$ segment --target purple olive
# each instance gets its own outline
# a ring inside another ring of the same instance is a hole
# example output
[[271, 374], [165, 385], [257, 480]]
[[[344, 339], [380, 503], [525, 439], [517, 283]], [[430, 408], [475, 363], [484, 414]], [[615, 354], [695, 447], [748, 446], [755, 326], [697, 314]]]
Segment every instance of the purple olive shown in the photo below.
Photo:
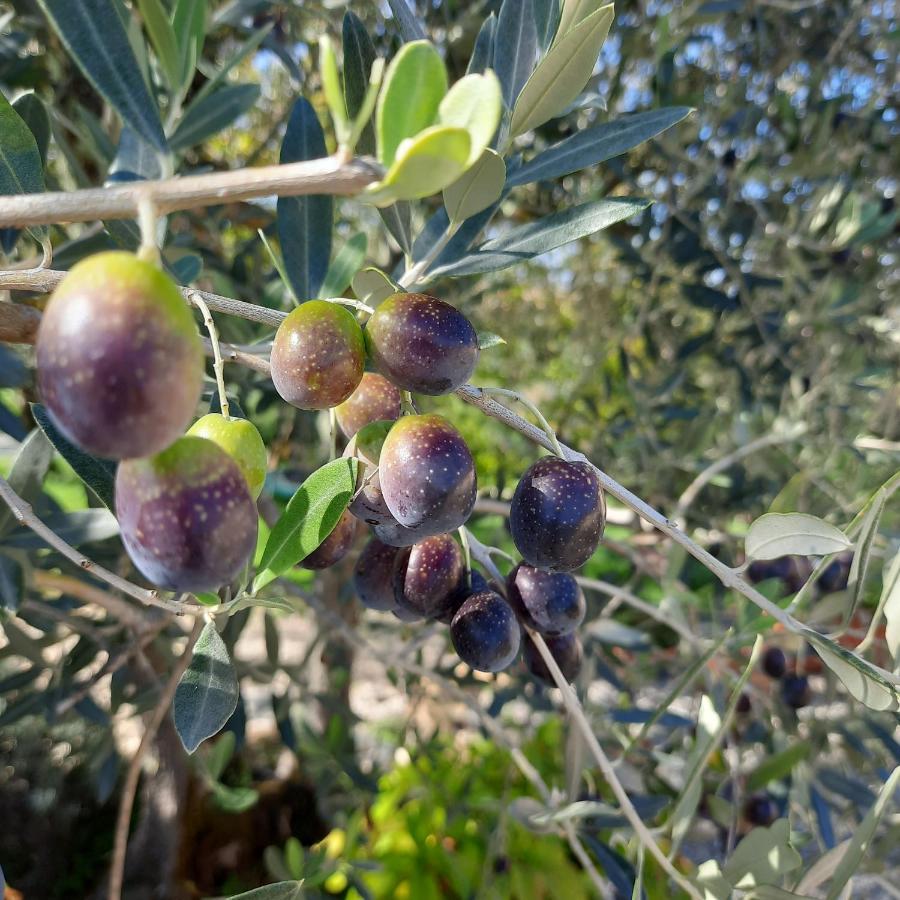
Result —
[[334, 409], [338, 424], [345, 435], [349, 439], [359, 432], [363, 427], [373, 422], [387, 420], [393, 421], [399, 417], [401, 410], [401, 394], [399, 389], [384, 377], [376, 373], [365, 372], [359, 384], [349, 398]]
[[475, 670], [486, 672], [498, 672], [508, 667], [518, 655], [521, 639], [521, 629], [514, 612], [503, 597], [493, 591], [488, 590], [469, 596], [454, 615], [450, 627], [452, 643], [461, 660]]
[[401, 550], [397, 557], [394, 573], [395, 599], [399, 608], [420, 618], [436, 618], [446, 614], [450, 608], [463, 580], [465, 567], [462, 551], [450, 534], [443, 534], [429, 537], [408, 549]]
[[493, 589], [481, 572], [473, 568], [468, 574], [467, 578], [465, 572], [458, 588], [452, 597], [446, 610], [434, 618], [443, 623], [449, 625], [455, 614], [464, 602], [472, 595]]
[[363, 426], [351, 439], [343, 453], [344, 457], [355, 457], [360, 461], [357, 492], [349, 506], [349, 511], [358, 519], [372, 525], [395, 523], [383, 497], [378, 469], [382, 445], [393, 423], [388, 421], [376, 421]]
[[[545, 643], [567, 682], [571, 683], [576, 679], [580, 671], [583, 659], [583, 646], [577, 634], [573, 632], [561, 636], [545, 638]], [[523, 656], [527, 668], [532, 675], [550, 686], [555, 688], [556, 684], [542, 656], [530, 638], [525, 638]]]
[[336, 564], [346, 555], [353, 543], [358, 523], [357, 519], [345, 509], [335, 527], [316, 549], [302, 560], [300, 564], [302, 568], [314, 570], [326, 569]]
[[585, 598], [574, 577], [566, 573], [552, 573], [521, 563], [511, 571], [507, 579], [507, 596], [510, 604], [525, 624], [546, 636], [557, 636], [574, 631], [582, 622], [586, 613]]
[[398, 553], [398, 548], [386, 545], [374, 539], [368, 542], [359, 556], [354, 573], [354, 587], [362, 603], [368, 608], [381, 611], [392, 611], [396, 606], [393, 575]]

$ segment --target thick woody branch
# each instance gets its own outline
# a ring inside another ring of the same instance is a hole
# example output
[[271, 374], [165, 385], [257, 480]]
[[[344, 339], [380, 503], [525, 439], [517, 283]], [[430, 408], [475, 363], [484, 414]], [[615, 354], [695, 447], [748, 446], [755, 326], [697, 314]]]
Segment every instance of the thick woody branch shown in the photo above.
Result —
[[108, 219], [137, 218], [140, 206], [150, 200], [157, 214], [270, 196], [292, 196], [316, 194], [355, 195], [380, 178], [380, 171], [373, 165], [361, 160], [344, 160], [334, 156], [316, 160], [188, 176], [72, 191], [0, 196], [0, 227], [81, 222]]

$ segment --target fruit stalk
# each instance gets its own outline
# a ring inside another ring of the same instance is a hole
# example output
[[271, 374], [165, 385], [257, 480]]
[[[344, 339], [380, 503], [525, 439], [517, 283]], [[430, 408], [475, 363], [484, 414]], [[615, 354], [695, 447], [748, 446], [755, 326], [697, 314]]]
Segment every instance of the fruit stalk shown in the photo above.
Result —
[[224, 364], [216, 328], [209, 307], [200, 295], [195, 292], [190, 297], [191, 301], [201, 312], [205, 326], [207, 329], [214, 360], [214, 370], [219, 396], [221, 413], [226, 420], [230, 418], [230, 411], [224, 379]]

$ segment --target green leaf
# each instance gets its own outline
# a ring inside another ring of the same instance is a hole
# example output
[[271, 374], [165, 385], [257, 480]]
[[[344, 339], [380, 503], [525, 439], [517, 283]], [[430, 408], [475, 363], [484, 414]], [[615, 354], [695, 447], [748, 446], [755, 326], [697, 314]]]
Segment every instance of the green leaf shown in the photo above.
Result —
[[886, 629], [885, 634], [887, 646], [895, 665], [900, 661], [900, 550], [894, 556], [889, 565], [885, 566], [882, 590], [879, 606], [883, 609], [886, 622]]
[[176, 0], [172, 18], [173, 28], [178, 39], [181, 64], [180, 93], [186, 92], [192, 80], [197, 63], [201, 56], [206, 34], [207, 0]]
[[808, 741], [801, 741], [793, 744], [784, 750], [772, 756], [766, 757], [749, 775], [747, 781], [747, 792], [759, 791], [772, 781], [778, 780], [787, 776], [798, 763], [806, 759], [811, 751], [811, 746]]
[[160, 121], [158, 109], [149, 92], [132, 49], [122, 19], [111, 9], [107, 0], [37, 0], [76, 63], [97, 91], [106, 98], [119, 114], [139, 135], [161, 152], [166, 152], [166, 141]]
[[304, 481], [288, 503], [284, 512], [271, 530], [260, 561], [260, 568], [253, 585], [253, 594], [313, 552], [332, 531], [349, 503], [356, 486], [357, 459], [336, 459], [321, 467]]
[[[279, 197], [277, 204], [277, 227], [285, 271], [297, 300], [301, 302], [317, 297], [326, 275], [331, 254], [333, 219], [333, 201], [330, 196], [312, 195], [299, 197]], [[324, 134], [313, 107], [305, 98], [301, 97], [294, 103], [281, 150], [280, 161], [284, 163], [320, 158], [327, 155]]]
[[349, 124], [346, 104], [341, 86], [341, 82], [336, 53], [332, 41], [326, 33], [319, 39], [319, 70], [323, 93], [332, 118], [336, 136], [339, 144], [344, 144]]
[[214, 801], [218, 807], [227, 813], [236, 814], [243, 812], [253, 807], [259, 801], [259, 794], [255, 789], [248, 787], [231, 787], [217, 782], [212, 785], [212, 793]]
[[376, 132], [379, 161], [389, 169], [395, 160], [399, 146], [406, 139], [417, 135], [436, 121], [440, 102], [447, 92], [447, 75], [443, 61], [434, 46], [426, 41], [420, 40], [403, 46], [388, 66], [376, 110]]
[[723, 876], [736, 888], [748, 889], [760, 884], [772, 884], [780, 881], [783, 875], [799, 867], [802, 862], [800, 855], [790, 844], [790, 827], [787, 819], [778, 819], [772, 826], [753, 829], [738, 845], [722, 869]]
[[32, 402], [31, 409], [34, 420], [60, 454], [85, 484], [110, 510], [114, 510], [114, 489], [116, 465], [113, 461], [96, 458], [79, 449], [62, 434], [51, 420], [44, 406]]
[[412, 251], [413, 242], [411, 228], [411, 209], [409, 203], [405, 201], [399, 201], [391, 205], [379, 209], [379, 214], [392, 237], [393, 237], [404, 254], [409, 255]]
[[180, 84], [181, 66], [178, 44], [174, 29], [160, 0], [138, 0], [138, 6], [147, 31], [169, 86], [176, 89]]
[[[12, 103], [12, 107], [25, 123], [34, 137], [42, 163], [46, 164], [47, 153], [51, 135], [51, 125], [48, 111], [42, 100], [33, 91], [21, 95]], [[7, 130], [3, 128], [4, 138]], [[41, 191], [43, 188], [43, 177], [41, 183]]]
[[367, 237], [363, 232], [351, 237], [341, 248], [330, 265], [321, 289], [322, 296], [328, 298], [341, 297], [355, 275], [359, 270], [365, 258], [367, 247]]
[[[42, 484], [53, 457], [53, 447], [41, 429], [33, 429], [21, 444], [7, 479], [8, 484], [26, 503], [33, 503], [40, 494]], [[15, 524], [15, 517], [11, 509], [4, 502], [0, 507], [0, 537], [8, 534]]]
[[[344, 94], [347, 110], [351, 119], [355, 118], [361, 107], [367, 92], [372, 65], [376, 58], [376, 52], [368, 31], [360, 19], [352, 12], [348, 10], [344, 15], [342, 27]], [[368, 122], [364, 128], [358, 142], [358, 149], [362, 154], [371, 155], [375, 153], [375, 136], [372, 123]]]
[[614, 17], [612, 3], [590, 14], [563, 36], [558, 38], [544, 58], [540, 61], [516, 100], [510, 124], [511, 137], [521, 134], [542, 124], [560, 113], [574, 101], [589, 79]]
[[482, 73], [493, 64], [494, 45], [497, 22], [496, 14], [492, 12], [484, 21], [477, 36], [467, 68], [466, 74], [475, 74]]
[[415, 15], [410, 9], [406, 0], [388, 0], [391, 11], [399, 26], [402, 37], [406, 41], [415, 41], [425, 39], [426, 35], [425, 30]]
[[537, 33], [538, 45], [541, 51], [546, 51], [552, 43], [558, 28], [560, 19], [560, 0], [533, 0], [535, 24]]
[[230, 125], [255, 105], [260, 93], [259, 86], [254, 84], [230, 84], [221, 88], [214, 93], [201, 98], [189, 105], [170, 139], [170, 146], [173, 151], [180, 151], [197, 145]]
[[232, 895], [230, 900], [304, 900], [305, 896], [303, 879], [298, 881], [284, 881], [267, 885], [236, 895]]
[[506, 176], [506, 167], [504, 161], [494, 150], [486, 149], [479, 160], [443, 191], [443, 200], [450, 222], [458, 224], [492, 205], [503, 193]]
[[556, 36], [557, 40], [565, 36], [580, 22], [601, 8], [606, 0], [562, 0], [562, 6]]
[[510, 175], [508, 187], [541, 180], [550, 181], [618, 156], [658, 134], [685, 118], [692, 110], [688, 107], [672, 107], [635, 114], [580, 131], [539, 154]]
[[207, 759], [198, 761], [206, 770], [211, 779], [218, 780], [221, 776], [234, 753], [236, 742], [236, 737], [232, 731], [226, 731], [210, 748]]
[[479, 160], [493, 138], [499, 124], [502, 111], [500, 84], [495, 74], [490, 70], [486, 73], [468, 75], [456, 82], [440, 102], [438, 112], [438, 124], [464, 128], [470, 135], [471, 145], [467, 163], [470, 167]]
[[507, 108], [512, 109], [517, 97], [534, 69], [538, 51], [538, 38], [532, 0], [504, 0], [500, 11], [494, 39], [493, 66], [502, 87], [502, 96]]
[[503, 345], [507, 343], [505, 339], [494, 333], [482, 331], [478, 333], [478, 345], [480, 350], [488, 349], [499, 345]]
[[367, 267], [355, 275], [352, 280], [353, 291], [358, 299], [372, 306], [376, 306], [390, 295], [398, 291], [398, 287], [380, 270], [374, 267]]
[[837, 528], [812, 515], [797, 513], [784, 514], [778, 513], [767, 513], [755, 520], [750, 527], [745, 538], [745, 551], [748, 559], [759, 560], [773, 559], [785, 555], [827, 555], [844, 550], [852, 546], [851, 541]]
[[10, 612], [16, 612], [24, 596], [25, 588], [24, 572], [19, 562], [4, 554], [0, 554], [0, 608]]
[[190, 664], [182, 676], [175, 693], [173, 707], [174, 724], [187, 753], [193, 753], [203, 740], [219, 732], [224, 726], [237, 707], [239, 692], [238, 680], [225, 644], [212, 623], [206, 623], [195, 646]]
[[464, 129], [447, 126], [434, 126], [405, 141], [398, 149], [395, 161], [381, 182], [373, 185], [366, 191], [366, 196], [375, 204], [381, 206], [400, 200], [420, 199], [434, 194], [455, 181], [466, 169], [471, 144], [469, 133]]
[[[4, 96], [0, 93], [0, 194], [7, 195], [35, 193], [44, 191], [43, 160], [35, 137], [26, 123]], [[28, 230], [39, 240], [47, 235], [47, 226], [34, 226]]]
[[847, 589], [850, 595], [850, 602], [844, 614], [844, 622], [849, 623], [861, 602], [873, 544], [878, 532], [880, 520], [889, 494], [882, 487], [877, 492], [864, 517], [855, 542], [855, 549], [849, 573]]
[[218, 89], [225, 81], [230, 72], [239, 65], [257, 49], [274, 27], [274, 21], [252, 33], [233, 55], [222, 65], [216, 71], [213, 77], [206, 81], [193, 98], [192, 102], [198, 102]]

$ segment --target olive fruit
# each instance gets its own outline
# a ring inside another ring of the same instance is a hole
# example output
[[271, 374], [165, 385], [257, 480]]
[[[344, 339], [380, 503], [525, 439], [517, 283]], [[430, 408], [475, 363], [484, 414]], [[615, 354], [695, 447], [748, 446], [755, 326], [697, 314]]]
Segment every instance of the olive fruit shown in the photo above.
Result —
[[478, 338], [474, 328], [467, 318], [450, 304], [428, 295], [416, 293], [395, 293], [384, 300], [369, 319], [365, 332], [367, 349], [375, 369], [399, 387], [416, 393], [435, 395], [450, 393], [470, 379], [479, 357]]
[[448, 612], [459, 589], [465, 573], [465, 566], [462, 551], [450, 534], [442, 534], [429, 537], [409, 548], [401, 550], [398, 556], [394, 571], [395, 600], [399, 608], [420, 618], [436, 618]]
[[507, 581], [507, 599], [523, 623], [547, 636], [558, 636], [574, 631], [582, 622], [586, 613], [585, 598], [575, 579], [570, 574], [549, 572], [524, 564], [519, 564], [509, 574]]
[[355, 517], [371, 525], [395, 522], [385, 502], [381, 488], [378, 468], [381, 450], [384, 440], [392, 425], [390, 421], [378, 421], [367, 424], [353, 436], [344, 451], [343, 457], [355, 457], [360, 461], [357, 491], [348, 508]]
[[832, 593], [845, 590], [848, 584], [850, 569], [853, 557], [852, 552], [836, 556], [823, 570], [817, 582], [819, 589], [825, 593]]
[[271, 353], [271, 377], [277, 391], [285, 401], [301, 409], [313, 410], [334, 407], [348, 399], [360, 383], [365, 365], [365, 345], [361, 328], [353, 315], [340, 305], [320, 300], [309, 300], [289, 313], [277, 330]]
[[795, 709], [801, 708], [810, 704], [812, 697], [812, 692], [808, 680], [805, 676], [794, 674], [793, 673], [784, 676], [781, 683], [781, 688], [782, 698], [787, 705]]
[[351, 438], [365, 426], [376, 421], [395, 420], [399, 417], [401, 410], [401, 394], [399, 389], [384, 377], [376, 373], [366, 372], [350, 397], [335, 408], [335, 414], [339, 426], [347, 438]]
[[446, 533], [464, 524], [473, 510], [476, 496], [476, 475], [473, 457], [461, 434], [445, 419], [436, 415], [410, 415], [403, 417], [393, 425], [382, 447], [379, 462], [379, 479], [385, 503], [397, 522], [405, 528], [426, 529], [432, 534]]
[[217, 444], [231, 456], [246, 479], [252, 496], [255, 500], [260, 495], [265, 480], [267, 465], [267, 456], [266, 449], [259, 432], [253, 424], [246, 419], [226, 418], [218, 413], [211, 413], [195, 421], [186, 434], [209, 439]]
[[154, 585], [171, 590], [198, 592], [214, 590], [234, 579], [251, 558], [256, 546], [258, 520], [256, 507], [245, 478], [232, 458], [211, 440], [186, 435], [155, 456], [124, 461], [118, 466], [115, 484], [116, 512], [124, 545], [135, 565]]
[[432, 528], [424, 526], [416, 528], [406, 528], [398, 523], [392, 518], [388, 521], [372, 525], [373, 533], [377, 539], [384, 543], [397, 548], [403, 548], [410, 547], [435, 533]]
[[[583, 647], [580, 639], [575, 632], [563, 635], [545, 638], [545, 643], [567, 682], [572, 683], [580, 672], [583, 659]], [[536, 678], [551, 686], [557, 686], [541, 654], [530, 638], [525, 638], [523, 656], [528, 671]]]
[[381, 611], [391, 611], [396, 607], [393, 576], [396, 559], [399, 552], [398, 548], [386, 545], [376, 539], [372, 539], [364, 547], [357, 561], [353, 578], [354, 587], [361, 602], [368, 608]]
[[793, 571], [793, 564], [790, 556], [784, 556], [769, 560], [757, 560], [751, 563], [747, 569], [747, 576], [749, 581], [754, 584], [769, 580], [780, 579], [784, 581], [790, 577]]
[[304, 569], [318, 570], [328, 568], [336, 564], [346, 555], [353, 543], [358, 523], [356, 518], [345, 509], [334, 528], [318, 547], [304, 558], [300, 564]]
[[739, 715], [746, 715], [750, 713], [752, 709], [752, 702], [749, 695], [745, 692], [742, 692], [739, 696], [735, 708], [735, 712]]
[[192, 314], [172, 280], [157, 267], [126, 252], [102, 252], [76, 264], [56, 288], [43, 315], [36, 342], [36, 361], [39, 392], [54, 423], [76, 446], [96, 456], [119, 460], [152, 455], [168, 447], [184, 432], [193, 417], [201, 394], [204, 372], [203, 348]]
[[492, 589], [480, 571], [473, 569], [467, 574], [464, 572], [460, 584], [445, 611], [434, 617], [440, 622], [449, 625], [456, 612], [469, 596]]
[[586, 562], [597, 548], [605, 526], [605, 503], [597, 474], [590, 465], [580, 462], [568, 462], [553, 455], [537, 461], [527, 470], [518, 483], [512, 500], [509, 520], [512, 537], [522, 557], [530, 565], [555, 571], [570, 571], [578, 568]]
[[770, 677], [774, 679], [779, 679], [783, 677], [787, 668], [787, 661], [784, 653], [779, 647], [768, 647], [763, 654], [761, 664], [764, 672]]
[[473, 669], [484, 672], [498, 672], [508, 667], [514, 660], [519, 650], [521, 635], [521, 629], [512, 608], [502, 597], [491, 589], [470, 595], [458, 609], [451, 622], [450, 629], [452, 643], [461, 660]]
[[779, 807], [773, 798], [767, 795], [753, 795], [746, 800], [743, 807], [743, 816], [748, 823], [755, 826], [769, 826], [779, 818]]

